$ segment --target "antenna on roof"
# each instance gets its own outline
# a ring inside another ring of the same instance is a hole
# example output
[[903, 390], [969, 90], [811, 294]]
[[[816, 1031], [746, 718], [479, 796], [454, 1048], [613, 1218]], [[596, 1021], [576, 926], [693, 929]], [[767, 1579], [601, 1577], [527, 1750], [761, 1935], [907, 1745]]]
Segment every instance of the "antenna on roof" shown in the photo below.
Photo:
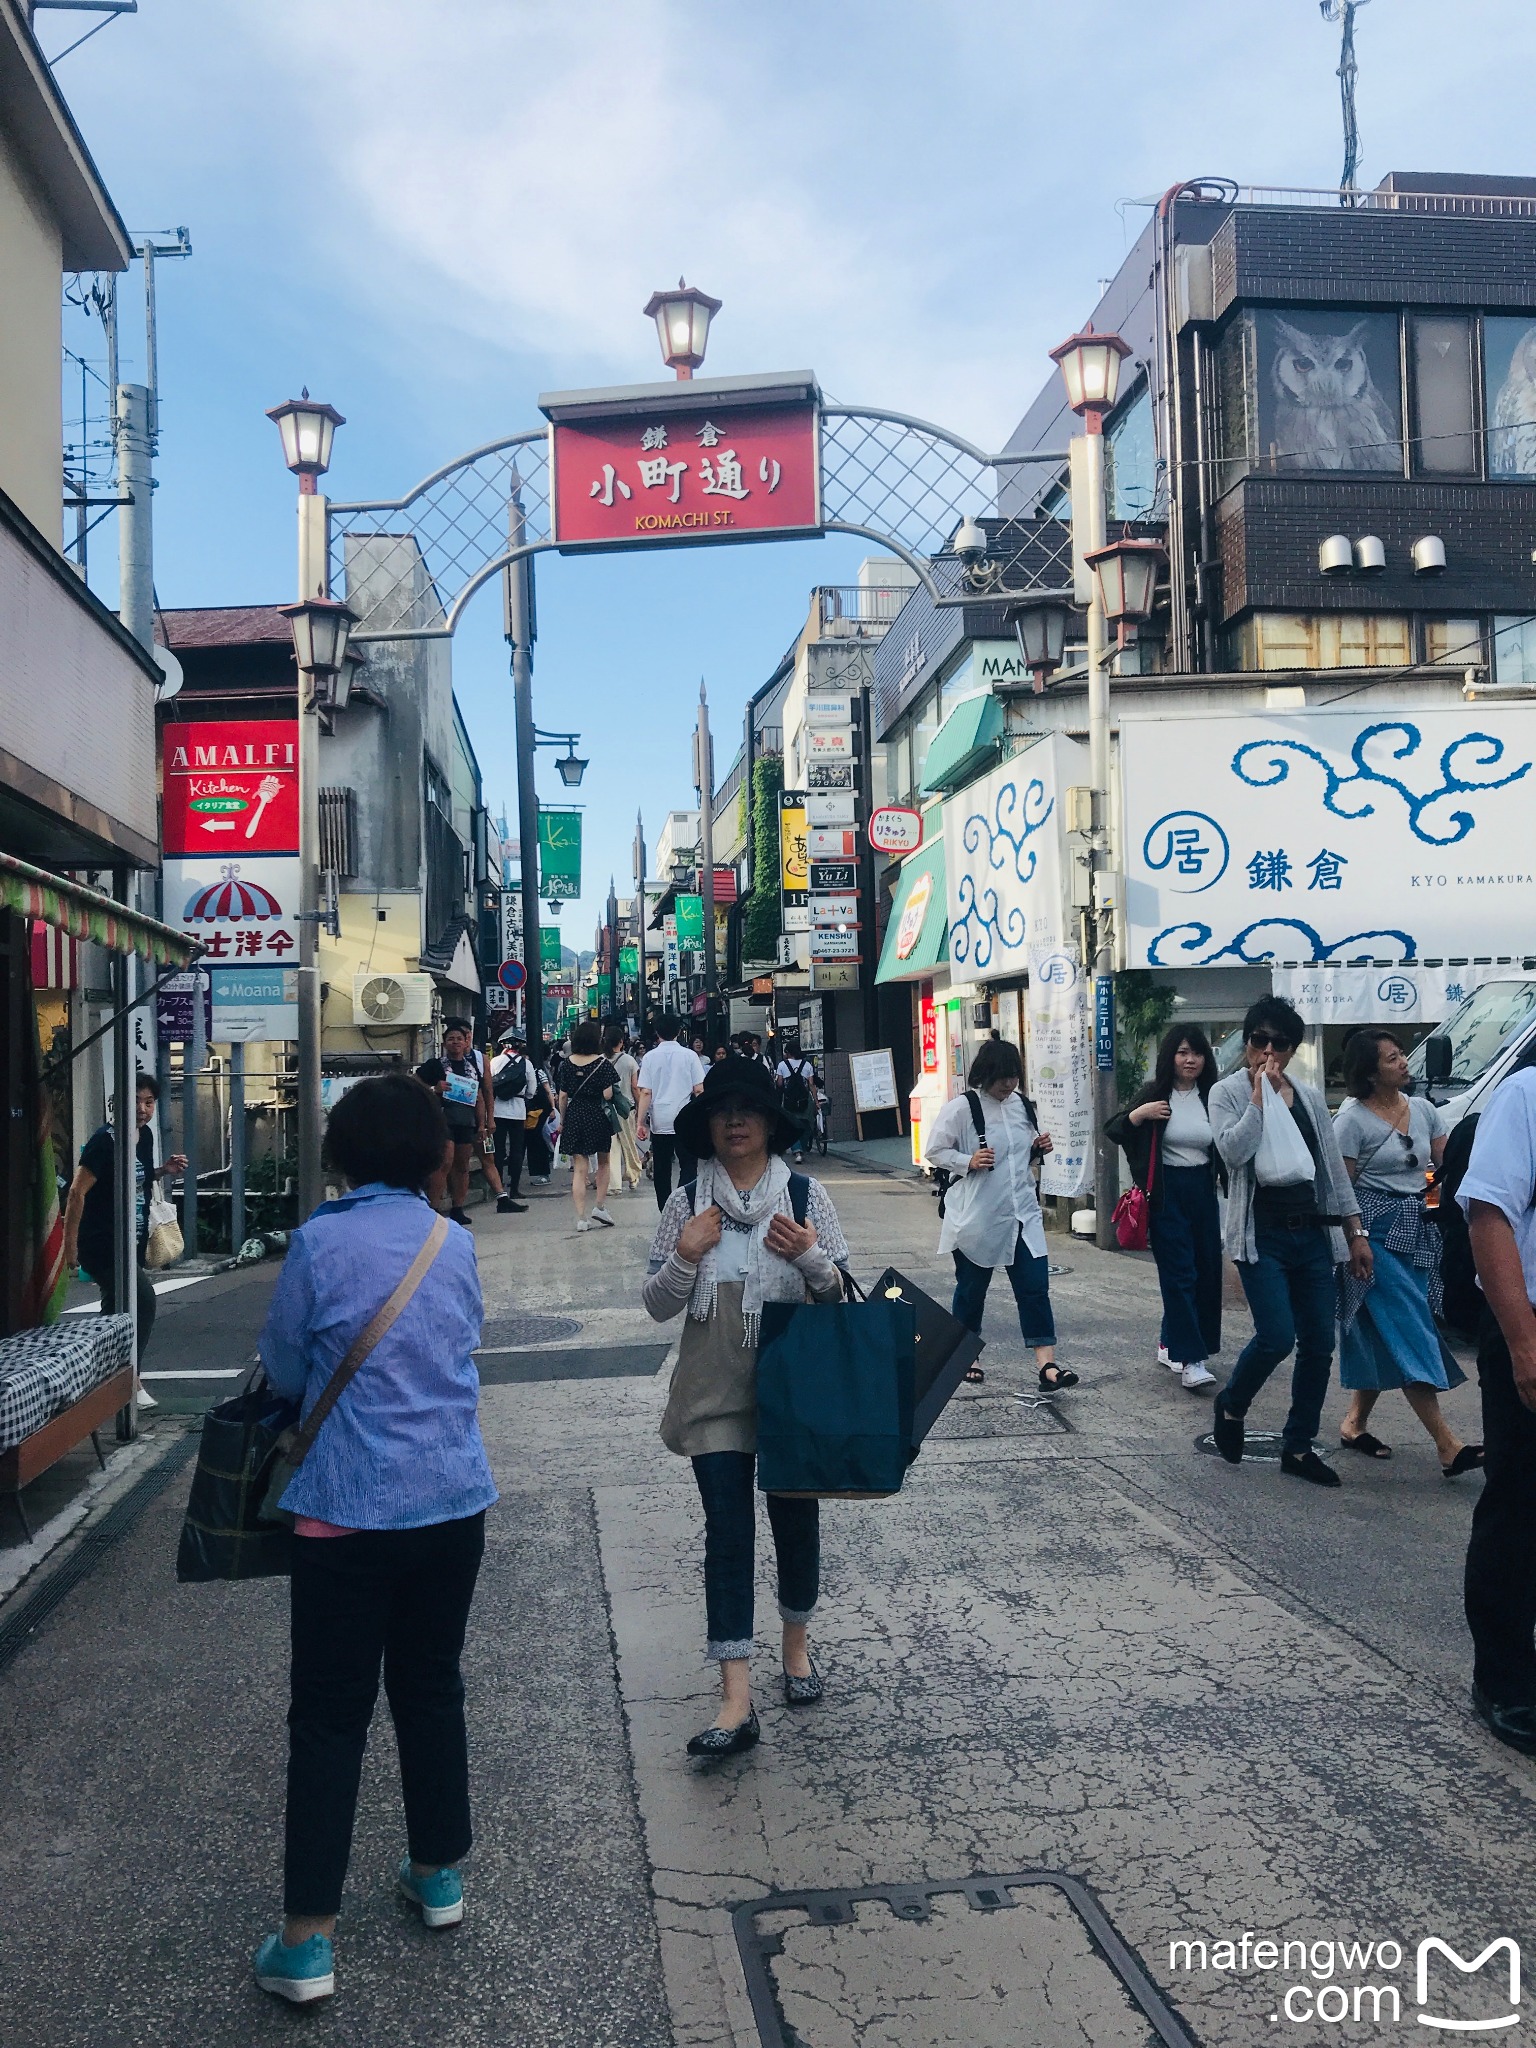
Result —
[[1356, 87], [1358, 71], [1354, 48], [1355, 14], [1369, 0], [1320, 0], [1320, 11], [1325, 21], [1341, 23], [1341, 51], [1337, 74], [1340, 84], [1344, 145], [1344, 157], [1340, 180], [1340, 203], [1347, 207], [1357, 204], [1358, 191], [1356, 176], [1359, 154], [1359, 135], [1356, 108]]

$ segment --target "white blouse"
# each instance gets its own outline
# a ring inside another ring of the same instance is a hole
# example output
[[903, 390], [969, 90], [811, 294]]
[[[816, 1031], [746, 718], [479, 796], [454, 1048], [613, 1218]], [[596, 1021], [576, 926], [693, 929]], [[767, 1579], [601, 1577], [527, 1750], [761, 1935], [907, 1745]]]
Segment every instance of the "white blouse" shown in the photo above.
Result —
[[1011, 1265], [1021, 1231], [1025, 1247], [1034, 1258], [1046, 1256], [1047, 1246], [1031, 1163], [1032, 1148], [1038, 1133], [1016, 1089], [1001, 1104], [984, 1090], [978, 1092], [988, 1144], [996, 1155], [993, 1169], [970, 1170], [970, 1158], [980, 1144], [964, 1092], [950, 1100], [936, 1117], [925, 1155], [929, 1164], [960, 1176], [946, 1196], [938, 1248], [941, 1253], [958, 1250], [977, 1265], [995, 1268]]

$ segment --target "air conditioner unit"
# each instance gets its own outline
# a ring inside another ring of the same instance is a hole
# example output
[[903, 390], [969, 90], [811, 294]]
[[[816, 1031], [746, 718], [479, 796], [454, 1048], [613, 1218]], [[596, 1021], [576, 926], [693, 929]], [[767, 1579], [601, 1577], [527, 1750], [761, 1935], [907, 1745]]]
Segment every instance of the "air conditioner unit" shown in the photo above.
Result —
[[429, 973], [374, 973], [360, 972], [354, 975], [353, 1000], [354, 1024], [360, 1027], [382, 1029], [400, 1029], [430, 1024], [432, 1016], [433, 978]]

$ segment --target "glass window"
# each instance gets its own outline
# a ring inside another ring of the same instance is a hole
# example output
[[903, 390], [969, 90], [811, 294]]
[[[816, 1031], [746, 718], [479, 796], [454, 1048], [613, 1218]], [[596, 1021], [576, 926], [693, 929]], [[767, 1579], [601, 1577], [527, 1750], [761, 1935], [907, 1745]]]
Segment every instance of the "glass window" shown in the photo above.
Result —
[[1254, 395], [1252, 314], [1242, 313], [1229, 323], [1216, 348], [1217, 449], [1219, 458], [1218, 491], [1225, 491], [1247, 471], [1257, 450], [1257, 418]]
[[1493, 672], [1496, 684], [1536, 685], [1536, 622], [1522, 616], [1494, 619], [1493, 652]]
[[921, 789], [923, 782], [929, 748], [939, 728], [938, 689], [932, 685], [920, 697], [912, 713], [911, 744], [912, 789]]
[[1106, 484], [1110, 516], [1119, 519], [1139, 519], [1154, 516], [1159, 498], [1152, 403], [1149, 388], [1145, 384], [1104, 431]]
[[1263, 612], [1246, 621], [1237, 643], [1242, 667], [1273, 670], [1352, 668], [1406, 666], [1412, 663], [1410, 621], [1406, 615], [1378, 614], [1288, 614]]
[[1429, 619], [1424, 622], [1424, 660], [1428, 663], [1458, 667], [1479, 663], [1482, 659], [1482, 642], [1481, 623], [1476, 619]]
[[1297, 309], [1285, 313], [1265, 308], [1254, 312], [1259, 466], [1277, 473], [1402, 472], [1403, 459], [1399, 372], [1399, 324], [1396, 315]]
[[1426, 474], [1475, 474], [1477, 463], [1473, 408], [1471, 326], [1465, 317], [1415, 317], [1412, 323], [1412, 374], [1415, 418], [1414, 470]]
[[1536, 478], [1536, 322], [1529, 316], [1487, 317], [1484, 322], [1485, 382], [1487, 405], [1489, 472], [1490, 476]]

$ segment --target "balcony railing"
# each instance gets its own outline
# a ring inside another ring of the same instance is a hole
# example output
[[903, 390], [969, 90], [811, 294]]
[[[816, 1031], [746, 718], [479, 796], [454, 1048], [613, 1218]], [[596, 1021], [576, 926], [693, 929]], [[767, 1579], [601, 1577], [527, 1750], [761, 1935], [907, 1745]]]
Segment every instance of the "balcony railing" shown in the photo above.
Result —
[[910, 594], [910, 586], [855, 586], [820, 586], [816, 592], [820, 634], [825, 637], [881, 638]]
[[[1243, 185], [1220, 177], [1192, 181], [1175, 195], [1180, 203], [1207, 203], [1229, 206], [1336, 209], [1342, 208], [1365, 211], [1504, 218], [1536, 218], [1536, 193], [1506, 194], [1460, 191], [1324, 188], [1285, 188]], [[1149, 199], [1138, 203], [1156, 207], [1159, 200]]]

